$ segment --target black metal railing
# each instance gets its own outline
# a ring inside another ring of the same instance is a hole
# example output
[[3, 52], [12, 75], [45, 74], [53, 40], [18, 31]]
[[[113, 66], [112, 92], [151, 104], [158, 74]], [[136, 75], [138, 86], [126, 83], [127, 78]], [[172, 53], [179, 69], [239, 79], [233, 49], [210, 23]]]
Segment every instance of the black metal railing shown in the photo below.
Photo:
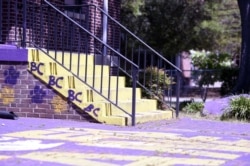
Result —
[[[154, 93], [163, 90], [167, 87], [162, 87], [161, 81], [162, 77], [159, 77], [164, 70], [164, 80], [166, 77], [166, 70], [175, 70], [180, 76], [181, 70], [144, 42], [116, 20], [96, 5], [81, 5], [69, 6], [52, 4], [46, 0], [41, 0], [41, 2], [25, 0], [19, 1], [14, 1], [0, 0], [0, 43], [14, 44], [23, 47], [37, 47], [44, 50], [47, 54], [54, 58], [58, 63], [65, 67], [65, 64], [70, 64], [66, 67], [70, 72], [73, 66], [72, 59], [73, 53], [77, 53], [79, 63], [81, 60], [81, 54], [94, 55], [95, 63], [102, 66], [107, 65], [111, 66], [112, 71], [109, 77], [108, 90], [110, 91], [111, 80], [116, 80], [118, 86], [119, 76], [123, 75], [131, 79], [130, 85], [133, 85], [133, 94], [131, 97], [133, 101], [133, 114], [131, 115], [133, 119], [133, 123], [135, 123], [135, 92], [136, 84], [143, 88], [146, 92], [154, 96], [158, 94]], [[73, 73], [91, 88], [112, 103], [125, 112], [119, 105], [118, 96], [120, 95], [118, 89], [116, 89], [116, 99], [111, 101], [110, 92], [106, 95], [103, 94], [103, 69], [100, 73], [101, 80], [99, 88], [95, 87], [94, 71], [92, 77], [83, 76], [79, 74], [80, 67], [79, 65], [77, 72]], [[177, 100], [179, 99], [180, 77], [178, 77], [169, 83], [168, 92], [168, 98], [172, 97], [173, 86], [177, 88], [175, 92]], [[70, 53], [70, 59], [66, 62], [63, 54]], [[154, 72], [147, 73], [149, 68], [155, 68]], [[87, 73], [88, 69], [86, 61], [85, 68], [85, 72]], [[164, 98], [158, 98], [161, 102], [165, 102]], [[178, 117], [178, 106], [175, 113]], [[155, 90], [151, 90], [153, 84]], [[103, 40], [106, 34], [107, 39]], [[171, 77], [171, 73], [167, 76]]]

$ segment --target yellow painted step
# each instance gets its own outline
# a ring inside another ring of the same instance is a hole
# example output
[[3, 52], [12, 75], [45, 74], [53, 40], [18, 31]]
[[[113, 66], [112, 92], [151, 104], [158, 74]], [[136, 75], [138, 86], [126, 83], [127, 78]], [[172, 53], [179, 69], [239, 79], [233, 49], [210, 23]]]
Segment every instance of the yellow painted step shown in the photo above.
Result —
[[[163, 111], [161, 110], [153, 110], [155, 111], [140, 112], [136, 113], [136, 124], [139, 124], [149, 122], [157, 121], [161, 120], [165, 120], [172, 119], [173, 117], [173, 112], [170, 110]], [[129, 117], [127, 119], [127, 125], [132, 125], [132, 119], [133, 118]]]
[[[116, 89], [112, 89], [111, 88], [110, 93], [108, 89], [103, 89], [102, 94], [106, 97], [113, 101], [114, 102], [115, 102], [117, 98], [119, 100], [117, 101], [131, 100], [132, 98], [132, 88], [128, 88], [127, 87], [123, 88], [119, 88], [118, 92], [118, 94]], [[101, 97], [101, 96], [94, 92], [93, 93], [93, 101], [105, 101], [105, 99]], [[136, 88], [136, 99], [141, 99], [141, 90], [140, 88]], [[111, 94], [108, 94], [109, 93]]]
[[70, 64], [77, 65], [94, 65], [94, 58], [93, 54], [77, 53], [64, 52], [56, 51], [58, 52], [53, 51], [49, 51], [48, 53], [51, 57], [55, 59], [59, 62], [64, 65]]
[[127, 126], [127, 117], [115, 116], [108, 116], [100, 118], [100, 122], [107, 124], [114, 125], [123, 126]]
[[72, 65], [66, 64], [64, 67], [58, 64], [52, 63], [47, 63], [49, 64], [45, 64], [48, 71], [46, 71], [46, 74], [54, 73], [57, 75], [67, 75], [67, 72], [65, 72], [65, 68], [76, 75], [81, 77], [82, 76], [86, 76], [84, 75], [91, 76], [100, 76], [101, 74], [104, 76], [109, 76], [109, 72], [110, 70], [109, 66], [95, 65], [90, 65], [86, 66], [82, 65], [78, 66], [79, 65]]
[[[118, 86], [120, 88], [125, 87], [125, 77], [121, 76], [117, 77], [115, 76], [112, 76], [108, 77], [86, 77], [86, 80], [85, 77], [80, 77], [81, 80], [94, 88], [98, 90], [100, 90], [101, 86], [103, 89], [111, 87], [112, 89], [117, 87]], [[82, 87], [82, 83], [79, 79], [75, 79], [75, 89], [77, 89]]]
[[[135, 118], [135, 123], [138, 124], [150, 122], [162, 120], [166, 120], [174, 118], [173, 117], [173, 112], [170, 110], [163, 111], [161, 110], [154, 110], [152, 111], [142, 112], [136, 113]], [[132, 119], [131, 115], [121, 115], [123, 116], [116, 115], [112, 115], [114, 116], [108, 116], [103, 118], [103, 123], [114, 125], [125, 126], [131, 126], [132, 124]]]
[[[136, 112], [144, 112], [152, 110], [157, 110], [157, 101], [152, 99], [137, 99], [136, 102]], [[112, 105], [111, 108], [111, 115], [123, 115], [132, 114], [132, 101], [130, 100], [128, 101], [120, 101], [118, 105], [123, 109], [126, 111], [124, 112], [116, 107]]]
[[83, 65], [94, 65], [94, 56], [91, 54], [86, 55], [85, 53], [79, 53], [81, 54], [76, 53], [62, 52], [49, 51], [48, 53], [37, 49], [28, 49], [28, 61], [31, 62], [41, 62], [45, 63], [54, 62], [54, 60], [55, 60], [64, 65], [64, 64]]

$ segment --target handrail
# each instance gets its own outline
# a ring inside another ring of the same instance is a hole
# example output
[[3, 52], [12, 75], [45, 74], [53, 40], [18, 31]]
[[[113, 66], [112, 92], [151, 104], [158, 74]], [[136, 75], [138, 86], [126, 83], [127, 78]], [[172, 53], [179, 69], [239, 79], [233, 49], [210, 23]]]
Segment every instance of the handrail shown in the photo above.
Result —
[[79, 24], [64, 13], [56, 8], [56, 7], [46, 0], [43, 1], [47, 3], [47, 4], [58, 12], [72, 22], [87, 33], [103, 44], [106, 47], [110, 49], [125, 60], [129, 62], [131, 64], [136, 68], [139, 69], [138, 65], [137, 65], [133, 62], [127, 58], [111, 47], [105, 43], [93, 34]]

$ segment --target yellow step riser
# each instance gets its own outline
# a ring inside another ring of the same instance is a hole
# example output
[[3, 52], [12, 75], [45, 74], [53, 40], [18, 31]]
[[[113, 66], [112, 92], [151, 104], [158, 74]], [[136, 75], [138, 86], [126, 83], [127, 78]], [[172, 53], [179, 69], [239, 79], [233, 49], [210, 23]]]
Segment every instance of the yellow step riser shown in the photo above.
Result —
[[[62, 54], [62, 52], [57, 52], [56, 56], [55, 57], [55, 52], [51, 51], [49, 53], [50, 57], [45, 53], [39, 50], [35, 49], [28, 49], [28, 61], [30, 62], [34, 61], [35, 62], [41, 62], [45, 63], [54, 62], [54, 59], [52, 58], [56, 58], [57, 61], [62, 64], [70, 64], [70, 63], [74, 65], [94, 65], [94, 56], [90, 54], [87, 57], [86, 54], [80, 54], [80, 56], [76, 53], [74, 53], [70, 55], [70, 53], [66, 53]], [[71, 62], [70, 60], [71, 58]]]
[[[80, 67], [78, 71], [78, 66], [79, 65], [73, 65], [65, 64], [64, 67], [58, 64], [51, 59], [47, 57], [44, 55], [41, 62], [40, 58], [39, 57], [37, 62], [36, 60], [37, 58], [28, 58], [31, 60], [28, 62], [35, 64], [32, 66], [39, 68], [39, 71], [46, 74], [47, 75], [65, 75], [65, 73], [68, 73], [68, 70], [75, 74], [75, 75], [84, 76], [85, 76], [87, 69], [87, 75], [92, 76], [94, 72], [93, 72], [95, 69], [95, 75], [99, 75], [102, 73], [103, 76], [108, 76], [109, 74], [109, 66], [93, 65], [88, 65], [86, 70], [86, 66], [82, 65], [79, 66]], [[31, 57], [30, 55], [29, 57]]]
[[86, 55], [85, 53], [79, 53], [81, 54], [76, 53], [72, 53], [72, 54], [65, 52], [64, 51], [64, 55], [62, 52], [57, 52], [57, 54], [56, 55], [52, 53], [53, 57], [57, 59], [56, 60], [65, 64], [71, 64], [69, 63], [76, 65], [93, 65], [94, 63], [94, 56], [91, 54]]
[[29, 62], [29, 68], [32, 66], [37, 66], [39, 71], [46, 75], [47, 75], [68, 76], [69, 74], [69, 72], [71, 72], [76, 75], [80, 77], [84, 77], [87, 74], [88, 77], [99, 76], [102, 74], [103, 77], [108, 77], [109, 75], [109, 67], [107, 66], [102, 66], [98, 65], [92, 66], [88, 66], [87, 71], [86, 70], [85, 66], [80, 66], [79, 71], [78, 70], [78, 66], [73, 66], [72, 65], [71, 70], [69, 66], [66, 66], [66, 68], [53, 62], [54, 63], [42, 63], [42, 64], [34, 62]]
[[102, 74], [104, 76], [109, 76], [109, 67], [107, 66], [96, 65], [94, 66], [91, 65], [87, 66], [88, 67], [82, 65], [80, 66], [72, 65], [74, 66], [66, 65], [63, 67], [54, 63], [49, 63], [44, 65], [44, 70], [47, 75], [52, 75], [50, 74], [61, 76], [68, 75], [66, 69], [67, 69], [76, 75], [81, 76], [85, 76], [87, 73], [87, 76], [98, 76]]
[[[69, 93], [80, 94], [78, 98], [82, 101], [85, 102], [106, 102], [106, 99], [103, 97], [110, 98], [108, 99], [115, 103], [118, 96], [118, 101], [124, 101], [131, 100], [132, 96], [132, 89], [128, 88], [121, 88], [120, 90], [119, 88], [119, 93], [117, 97], [116, 90], [111, 90], [110, 93], [109, 97], [108, 95], [108, 90], [103, 90], [102, 95], [103, 93], [104, 97], [101, 96], [97, 93], [92, 90], [82, 89], [77, 90], [73, 89], [69, 90], [59, 90], [61, 94], [68, 98], [69, 94]], [[141, 99], [141, 95], [140, 90], [141, 89], [137, 88], [136, 99]]]
[[[70, 70], [70, 71], [76, 75], [81, 76], [86, 76], [84, 75], [91, 76], [100, 76], [102, 74], [104, 76], [109, 76], [109, 70], [110, 72], [109, 66], [93, 65], [95, 66], [91, 65], [87, 66], [87, 67], [82, 65], [80, 66], [75, 65], [71, 66], [69, 65], [65, 65], [66, 68]], [[57, 75], [62, 75], [66, 74], [61, 70], [62, 66], [58, 67], [57, 71]]]
[[[132, 88], [119, 88], [119, 93], [117, 94], [116, 90], [111, 90], [109, 96], [108, 95], [108, 90], [103, 90], [102, 94], [106, 97], [108, 98], [108, 96], [110, 100], [114, 102], [116, 101], [116, 98], [118, 98], [118, 101], [122, 101], [126, 100], [124, 101], [131, 100], [132, 98]], [[99, 94], [95, 93], [93, 93], [93, 100], [98, 102], [101, 101], [106, 101], [106, 100], [102, 98]], [[142, 89], [138, 88], [136, 90], [136, 99], [141, 99], [141, 90]]]
[[[118, 88], [124, 88], [125, 86], [125, 77], [118, 77], [118, 81], [117, 78], [117, 77], [112, 76], [110, 77], [94, 77], [96, 78], [88, 77], [87, 77], [86, 81], [85, 78], [83, 78], [81, 79], [89, 85], [98, 90], [102, 87], [102, 89], [108, 88], [115, 89], [118, 85]], [[76, 79], [75, 80], [75, 89], [78, 89], [82, 87], [82, 82], [80, 80]]]
[[103, 117], [99, 119], [99, 123], [100, 122], [112, 125], [125, 126], [127, 126], [127, 121], [128, 121], [126, 117], [114, 117], [106, 116], [108, 117]]
[[[29, 69], [28, 70], [32, 72], [35, 75], [42, 79], [45, 83], [49, 84], [50, 80], [54, 80], [58, 86], [62, 87], [64, 89], [72, 88], [75, 89], [79, 89], [87, 87], [83, 82], [87, 83], [88, 85], [92, 86], [94, 81], [94, 88], [98, 90], [102, 87], [103, 89], [108, 88], [115, 89], [117, 86], [117, 84], [119, 88], [121, 88], [125, 87], [125, 77], [118, 77], [118, 79], [117, 81], [117, 77], [113, 76], [108, 77], [102, 76], [104, 77], [95, 77], [97, 78], [90, 77], [86, 77], [86, 81], [85, 78], [85, 77], [80, 78], [83, 80], [80, 80], [72, 75], [70, 76], [66, 76], [66, 73], [64, 77], [60, 76], [55, 76], [51, 75], [51, 76], [45, 74], [43, 68], [42, 70], [42, 66], [39, 71], [31, 71], [29, 65]], [[43, 74], [39, 74], [39, 72], [41, 73]], [[67, 72], [68, 73], [70, 74], [71, 73]]]
[[[172, 111], [156, 111], [158, 112], [154, 111], [150, 111], [146, 113], [137, 113], [136, 116], [136, 124], [144, 123], [154, 121], [164, 120], [171, 119], [173, 118], [173, 114]], [[128, 117], [130, 118], [127, 118], [127, 125], [132, 125], [132, 118]]]
[[[136, 122], [134, 123], [139, 124], [154, 121], [164, 120], [171, 119], [173, 118], [173, 114], [172, 111], [148, 111], [150, 112], [136, 113]], [[131, 126], [132, 124], [132, 117], [130, 116], [108, 116], [110, 117], [106, 117], [100, 118], [101, 122], [114, 125], [125, 126]]]
[[[144, 112], [153, 110], [157, 110], [157, 101], [153, 100], [137, 100], [136, 103], [136, 110], [137, 114], [139, 112]], [[128, 111], [124, 112], [120, 110], [114, 106], [111, 107], [111, 115], [118, 115], [123, 116], [128, 114], [132, 114], [132, 101], [129, 102], [119, 103], [119, 106], [125, 110], [126, 110]]]

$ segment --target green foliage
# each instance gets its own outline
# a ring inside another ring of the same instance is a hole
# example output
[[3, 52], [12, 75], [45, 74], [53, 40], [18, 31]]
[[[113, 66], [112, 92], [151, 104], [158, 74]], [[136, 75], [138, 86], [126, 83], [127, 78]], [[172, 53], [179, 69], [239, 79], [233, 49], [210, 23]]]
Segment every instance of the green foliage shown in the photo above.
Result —
[[165, 55], [175, 55], [181, 51], [190, 49], [196, 47], [200, 48], [209, 47], [210, 49], [212, 35], [208, 36], [210, 41], [208, 42], [204, 40], [205, 38], [200, 38], [200, 24], [203, 20], [210, 19], [204, 8], [205, 6], [200, 1], [172, 0], [147, 0], [142, 10], [144, 14], [145, 20], [147, 23], [144, 30], [141, 32], [145, 32], [147, 34], [145, 37], [146, 41], [156, 49], [161, 51]]
[[123, 24], [136, 34], [146, 41], [149, 45], [158, 50], [167, 57], [173, 56], [182, 51], [187, 51], [191, 49], [219, 50], [221, 52], [226, 52], [232, 54], [239, 54], [240, 41], [241, 37], [240, 22], [240, 16], [238, 6], [236, 0], [208, 0], [210, 1], [197, 0], [122, 0], [121, 20]]
[[208, 32], [212, 32], [215, 38], [213, 41], [214, 44], [211, 50], [218, 50], [221, 52], [226, 52], [230, 54], [239, 54], [240, 42], [241, 37], [240, 22], [240, 15], [238, 5], [236, 0], [219, 0], [217, 1], [212, 1], [205, 3], [206, 7], [205, 6], [206, 11], [210, 14], [211, 19], [209, 20], [204, 20], [200, 25], [202, 30], [206, 29], [205, 33], [203, 33], [203, 37]]
[[224, 53], [217, 53], [207, 52], [203, 50], [204, 51], [197, 51], [191, 50], [191, 57], [193, 65], [199, 68], [200, 69], [221, 69], [227, 67], [231, 67], [233, 62], [232, 61], [232, 56], [228, 54]]
[[173, 83], [174, 85], [173, 78], [171, 77], [169, 77], [163, 69], [160, 69], [156, 67], [151, 66], [151, 67], [146, 68], [145, 73], [145, 78], [143, 73], [139, 75], [140, 82], [144, 82], [145, 80], [145, 87], [153, 93], [149, 93], [148, 91], [144, 90], [142, 93], [144, 97], [153, 99], [157, 99], [159, 101], [158, 105], [160, 109], [163, 106], [161, 105], [160, 105], [164, 99], [164, 94], [165, 90], [170, 88]]
[[[143, 93], [147, 95], [145, 96], [150, 96], [150, 98], [162, 99], [163, 98], [164, 90], [169, 88], [173, 82], [172, 78], [168, 76], [167, 75], [163, 69], [160, 69], [156, 67], [147, 67], [145, 71], [145, 80], [146, 80], [145, 84], [146, 88], [147, 88], [153, 92], [153, 94], [145, 93]], [[142, 76], [141, 79], [143, 79]]]
[[222, 54], [224, 53], [217, 54], [209, 52], [201, 51], [196, 51], [190, 50], [191, 54], [192, 64], [201, 71], [198, 71], [198, 73], [193, 73], [197, 75], [197, 80], [199, 84], [199, 86], [208, 85], [214, 84], [216, 81], [221, 81], [223, 77], [221, 75], [221, 71], [222, 69], [231, 68], [232, 64], [232, 57], [228, 54]]
[[222, 82], [221, 91], [221, 95], [224, 95], [230, 93], [234, 85], [235, 85], [238, 73], [238, 68], [233, 66], [235, 65], [234, 64], [232, 60], [234, 58], [230, 55], [225, 53], [217, 53], [219, 54], [203, 51], [196, 51], [190, 50], [191, 54], [192, 64], [199, 69], [198, 71], [194, 73], [196, 79], [197, 79], [199, 86], [207, 85], [205, 86], [211, 85], [218, 81]]
[[140, 9], [142, 5], [143, 7], [144, 3], [144, 0], [123, 0], [121, 1], [122, 5], [121, 3], [121, 7], [124, 13], [125, 11], [129, 13], [129, 12], [135, 16], [138, 16], [142, 14]]
[[190, 102], [192, 103], [187, 103], [187, 104], [183, 109], [182, 107], [182, 111], [186, 112], [187, 113], [198, 113], [198, 112], [202, 113], [204, 107], [204, 103], [202, 102]]
[[192, 100], [187, 100], [180, 102], [179, 107], [179, 108], [182, 112], [183, 108], [184, 108], [189, 104], [190, 104], [195, 101]]
[[221, 120], [234, 119], [248, 121], [250, 120], [250, 98], [248, 97], [242, 96], [238, 96], [240, 97], [235, 97], [231, 99], [229, 106], [225, 108], [224, 112], [221, 117]]

